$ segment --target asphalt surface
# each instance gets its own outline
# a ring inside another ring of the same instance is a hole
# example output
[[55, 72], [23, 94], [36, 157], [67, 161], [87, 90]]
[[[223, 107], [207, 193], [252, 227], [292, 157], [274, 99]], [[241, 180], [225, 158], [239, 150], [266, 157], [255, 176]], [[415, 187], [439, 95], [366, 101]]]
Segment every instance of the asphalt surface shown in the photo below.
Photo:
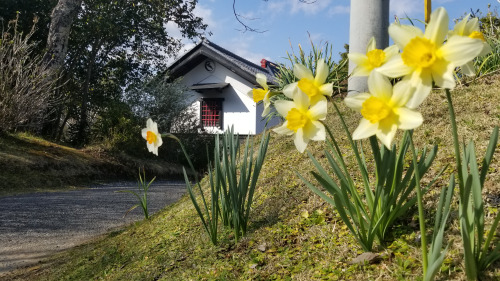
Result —
[[[127, 210], [138, 202], [137, 198], [128, 192], [116, 192], [122, 190], [132, 190], [137, 191], [137, 184], [132, 182], [97, 185], [87, 189], [59, 192], [37, 193], [5, 197], [0, 198], [0, 276], [18, 267], [33, 265], [55, 253], [76, 246], [100, 235], [144, 218], [142, 210], [139, 206], [124, 217]], [[186, 192], [185, 183], [160, 182], [152, 184], [148, 193], [148, 202], [150, 215], [179, 199]]]

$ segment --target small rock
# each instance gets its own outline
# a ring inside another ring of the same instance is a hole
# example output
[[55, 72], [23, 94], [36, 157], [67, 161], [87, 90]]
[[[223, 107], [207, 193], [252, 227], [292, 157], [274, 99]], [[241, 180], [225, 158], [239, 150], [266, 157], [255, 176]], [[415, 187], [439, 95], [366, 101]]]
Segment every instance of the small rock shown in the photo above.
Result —
[[259, 251], [264, 252], [266, 251], [267, 247], [267, 243], [263, 242], [265, 243], [260, 244], [257, 248]]
[[377, 254], [370, 252], [365, 252], [361, 254], [354, 259], [347, 263], [352, 264], [372, 264], [377, 263], [381, 261], [381, 258], [379, 254]]

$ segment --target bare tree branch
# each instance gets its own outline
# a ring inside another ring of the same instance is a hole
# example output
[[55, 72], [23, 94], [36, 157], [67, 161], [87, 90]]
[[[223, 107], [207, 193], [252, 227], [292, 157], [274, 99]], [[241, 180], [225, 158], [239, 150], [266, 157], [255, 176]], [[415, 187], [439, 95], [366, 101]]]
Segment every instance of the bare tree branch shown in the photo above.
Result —
[[249, 20], [255, 20], [259, 18], [251, 18], [251, 19], [244, 17], [236, 12], [236, 0], [233, 0], [233, 12], [236, 19], [244, 28], [243, 30], [238, 30], [244, 32], [246, 32], [247, 31], [259, 33], [263, 33], [267, 31], [267, 30], [262, 31], [251, 27], [244, 23], [241, 19], [243, 18]]

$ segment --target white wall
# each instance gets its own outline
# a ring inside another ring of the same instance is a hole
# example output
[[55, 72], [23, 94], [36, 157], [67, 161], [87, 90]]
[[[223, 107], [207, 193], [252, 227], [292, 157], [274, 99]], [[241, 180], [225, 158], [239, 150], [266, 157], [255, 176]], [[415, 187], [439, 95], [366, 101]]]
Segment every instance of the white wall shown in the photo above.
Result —
[[253, 85], [242, 79], [238, 75], [216, 62], [215, 63], [215, 69], [212, 73], [204, 69], [205, 60], [197, 66], [183, 77], [182, 81], [185, 85], [190, 86], [194, 84], [215, 83], [230, 83], [221, 93], [215, 90], [205, 94], [193, 93], [192, 102], [199, 112], [200, 101], [202, 97], [211, 98], [224, 98], [223, 105], [223, 125], [225, 129], [233, 125], [235, 133], [244, 134], [253, 134], [260, 133], [257, 129], [256, 121], [261, 119], [260, 114], [256, 120], [257, 112], [257, 107], [253, 100], [245, 94], [252, 89]]

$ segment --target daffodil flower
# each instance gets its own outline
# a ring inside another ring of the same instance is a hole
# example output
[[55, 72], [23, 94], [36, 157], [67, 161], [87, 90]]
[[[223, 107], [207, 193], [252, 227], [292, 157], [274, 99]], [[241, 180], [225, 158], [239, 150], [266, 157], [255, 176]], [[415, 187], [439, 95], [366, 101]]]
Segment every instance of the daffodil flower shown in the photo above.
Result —
[[274, 105], [278, 113], [283, 116], [286, 120], [281, 127], [273, 129], [276, 133], [290, 135], [295, 135], [294, 140], [294, 144], [299, 152], [304, 152], [310, 140], [313, 140], [317, 141], [324, 140], [326, 135], [324, 125], [318, 120], [323, 120], [326, 118], [327, 110], [327, 102], [325, 96], [317, 99], [316, 103], [311, 105], [310, 99], [306, 94], [301, 91], [294, 91], [293, 101], [281, 100], [276, 101]]
[[333, 92], [333, 83], [326, 83], [326, 80], [329, 74], [329, 68], [324, 60], [318, 60], [316, 68], [316, 74], [314, 77], [312, 71], [305, 66], [301, 64], [294, 64], [293, 70], [294, 74], [299, 80], [298, 82], [292, 83], [288, 85], [283, 89], [283, 93], [288, 97], [292, 99], [294, 98], [293, 93], [295, 92], [295, 88], [298, 88], [310, 98], [312, 104], [321, 99], [325, 96], [332, 96]]
[[363, 117], [358, 126], [353, 133], [353, 139], [357, 140], [367, 138], [374, 135], [389, 149], [391, 149], [391, 144], [398, 128], [405, 130], [413, 129], [421, 125], [423, 121], [422, 115], [417, 111], [409, 108], [405, 106], [414, 88], [410, 87], [409, 81], [400, 81], [393, 87], [388, 79], [378, 72], [374, 72], [368, 79], [368, 86], [370, 93], [361, 93], [346, 97], [345, 100], [346, 105], [355, 110], [359, 111]]
[[397, 55], [399, 51], [398, 47], [394, 45], [388, 47], [383, 50], [376, 48], [376, 41], [374, 37], [372, 37], [369, 42], [366, 50], [366, 54], [358, 53], [349, 53], [348, 57], [350, 61], [355, 63], [356, 67], [353, 69], [352, 76], [369, 76], [372, 71], [375, 71], [393, 57]]
[[[448, 37], [457, 36], [462, 36], [469, 37], [474, 39], [481, 40], [482, 44], [482, 50], [478, 56], [482, 56], [486, 55], [492, 51], [490, 45], [486, 41], [483, 34], [480, 30], [478, 18], [473, 18], [469, 20], [470, 15], [468, 15], [459, 22], [454, 26], [454, 29], [449, 32]], [[470, 76], [474, 76], [476, 74], [475, 72], [474, 65], [472, 61], [460, 66], [463, 73]]]
[[150, 117], [146, 123], [146, 128], [142, 128], [142, 137], [147, 140], [147, 145], [148, 151], [158, 156], [158, 147], [162, 145], [162, 138], [158, 131], [157, 123], [153, 121]]
[[431, 14], [431, 18], [424, 34], [418, 27], [396, 24], [392, 24], [389, 28], [389, 34], [402, 53], [395, 56], [390, 60], [379, 68], [378, 72], [393, 78], [404, 76], [403, 80], [409, 80], [411, 87], [415, 87], [415, 92], [406, 105], [410, 108], [415, 108], [423, 102], [430, 92], [432, 88], [432, 80], [440, 87], [451, 89], [455, 88], [455, 82], [453, 74], [454, 68], [458, 66], [463, 65], [475, 58], [482, 50], [482, 41], [471, 38], [462, 36], [452, 36], [444, 43], [448, 30], [449, 16], [444, 8], [439, 8]]
[[258, 84], [262, 87], [262, 89], [256, 88], [252, 89], [246, 94], [253, 99], [255, 103], [262, 101], [264, 105], [264, 109], [261, 117], [265, 117], [270, 111], [270, 104], [271, 106], [270, 98], [272, 94], [268, 87], [267, 83], [267, 79], [265, 75], [261, 73], [257, 73], [256, 76], [256, 80]]

